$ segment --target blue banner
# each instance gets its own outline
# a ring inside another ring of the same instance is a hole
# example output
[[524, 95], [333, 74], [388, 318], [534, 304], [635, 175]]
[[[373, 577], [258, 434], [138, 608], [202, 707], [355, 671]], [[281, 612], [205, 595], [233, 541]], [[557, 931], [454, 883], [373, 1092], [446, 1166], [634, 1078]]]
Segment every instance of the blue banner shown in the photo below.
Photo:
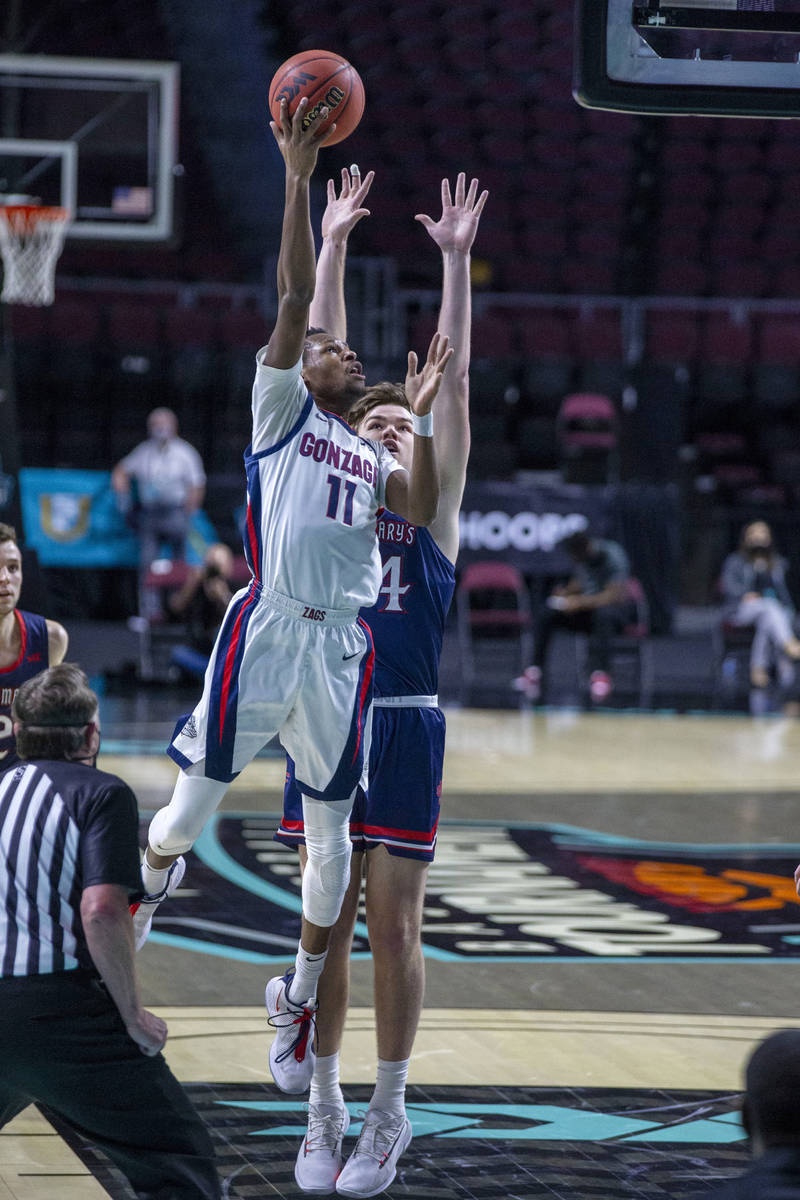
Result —
[[[138, 563], [138, 540], [119, 509], [108, 471], [69, 469], [24, 468], [19, 471], [20, 496], [25, 533], [25, 544], [36, 551], [41, 565], [45, 567], [136, 567]], [[200, 563], [209, 544], [217, 540], [216, 532], [206, 514], [200, 511], [193, 515], [187, 550], [187, 561], [192, 564]]]

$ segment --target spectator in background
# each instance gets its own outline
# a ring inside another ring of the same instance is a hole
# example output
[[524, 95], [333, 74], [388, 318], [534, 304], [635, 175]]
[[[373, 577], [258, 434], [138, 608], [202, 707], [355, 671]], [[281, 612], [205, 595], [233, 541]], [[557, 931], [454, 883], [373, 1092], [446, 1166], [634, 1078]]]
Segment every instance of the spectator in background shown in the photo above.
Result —
[[145, 586], [146, 574], [152, 562], [158, 557], [162, 542], [167, 542], [176, 561], [183, 561], [191, 517], [203, 502], [206, 478], [200, 455], [188, 442], [178, 437], [178, 418], [169, 408], [156, 408], [147, 418], [148, 439], [138, 445], [112, 469], [112, 484], [121, 509], [127, 513], [139, 537], [139, 596], [140, 616], [149, 620], [160, 615], [158, 591]]
[[797, 1101], [800, 1084], [800, 1029], [784, 1029], [770, 1035], [755, 1048], [746, 1067], [746, 1089], [742, 1113], [743, 1123], [750, 1140], [755, 1162], [743, 1175], [718, 1188], [701, 1193], [708, 1200], [800, 1200], [800, 1106]]
[[122, 779], [95, 768], [100, 739], [97, 698], [82, 671], [72, 663], [60, 663], [22, 684], [14, 699], [13, 716], [20, 763], [0, 777], [0, 1017], [0, 1128], [33, 1103], [44, 1104], [108, 1155], [143, 1200], [219, 1200], [221, 1192], [210, 1135], [160, 1053], [167, 1036], [166, 1024], [140, 1004], [129, 899], [140, 895], [137, 801]]
[[630, 574], [629, 561], [623, 548], [614, 541], [592, 537], [584, 531], [575, 531], [560, 542], [573, 561], [573, 573], [567, 582], [554, 588], [540, 615], [535, 633], [533, 663], [512, 684], [531, 701], [538, 700], [542, 692], [548, 646], [553, 633], [558, 629], [589, 634], [588, 656], [590, 697], [594, 702], [603, 702], [611, 693], [613, 685], [610, 670], [610, 639], [622, 629], [629, 618], [625, 584]]
[[235, 557], [229, 547], [222, 543], [214, 543], [207, 549], [202, 566], [191, 567], [184, 584], [167, 599], [168, 614], [180, 620], [187, 626], [188, 644], [177, 646], [172, 650], [172, 662], [191, 675], [200, 677], [204, 675], [219, 628], [233, 594], [232, 584]]
[[793, 626], [794, 607], [786, 583], [786, 563], [776, 552], [770, 527], [766, 522], [759, 520], [747, 524], [742, 531], [738, 549], [727, 557], [723, 565], [721, 583], [726, 619], [738, 626], [752, 626], [754, 630], [750, 661], [750, 674], [753, 687], [764, 688], [769, 684], [771, 667], [776, 666], [781, 685], [789, 686], [794, 678], [794, 663], [800, 656], [800, 640], [795, 636]]

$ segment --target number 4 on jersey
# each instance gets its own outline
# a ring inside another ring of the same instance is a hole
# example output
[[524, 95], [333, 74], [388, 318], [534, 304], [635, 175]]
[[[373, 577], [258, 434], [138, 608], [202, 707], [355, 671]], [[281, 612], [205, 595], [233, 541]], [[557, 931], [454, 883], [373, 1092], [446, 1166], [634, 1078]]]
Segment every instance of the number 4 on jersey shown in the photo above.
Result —
[[388, 558], [384, 563], [382, 584], [379, 594], [385, 596], [386, 600], [379, 611], [401, 613], [405, 611], [402, 602], [403, 597], [413, 585], [402, 583], [402, 557], [398, 555]]

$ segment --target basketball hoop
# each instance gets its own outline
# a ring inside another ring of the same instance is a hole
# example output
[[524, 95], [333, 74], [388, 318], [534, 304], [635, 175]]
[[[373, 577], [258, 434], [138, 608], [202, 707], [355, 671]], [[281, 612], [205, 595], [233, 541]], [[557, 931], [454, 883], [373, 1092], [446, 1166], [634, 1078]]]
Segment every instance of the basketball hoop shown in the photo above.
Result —
[[69, 219], [69, 212], [62, 207], [43, 206], [31, 203], [0, 203], [0, 248], [4, 269], [3, 286], [0, 301], [35, 306], [51, 305], [54, 300], [55, 268], [57, 260], [62, 249]]

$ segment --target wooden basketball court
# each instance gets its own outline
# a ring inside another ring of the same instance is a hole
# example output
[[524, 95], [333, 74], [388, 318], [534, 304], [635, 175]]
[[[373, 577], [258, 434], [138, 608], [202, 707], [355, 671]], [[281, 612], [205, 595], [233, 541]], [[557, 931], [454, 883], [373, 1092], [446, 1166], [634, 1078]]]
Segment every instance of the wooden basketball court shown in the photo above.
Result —
[[[756, 1041], [772, 1030], [795, 1023], [800, 912], [790, 875], [800, 855], [795, 796], [800, 725], [787, 719], [449, 710], [449, 734], [440, 840], [430, 882], [424, 933], [428, 979], [426, 1006], [411, 1066], [409, 1104], [416, 1135], [386, 1196], [394, 1198], [688, 1196], [741, 1171], [749, 1156], [736, 1113], [743, 1062]], [[139, 963], [145, 999], [170, 1024], [167, 1058], [212, 1127], [229, 1196], [296, 1197], [292, 1166], [304, 1123], [303, 1102], [277, 1092], [266, 1067], [269, 1034], [262, 1007], [264, 981], [291, 961], [298, 928], [299, 882], [294, 853], [270, 841], [281, 800], [283, 761], [268, 756], [253, 763], [230, 789], [216, 823], [195, 846], [183, 888], [160, 912]], [[64, 1200], [131, 1195], [91, 1151], [64, 1140], [31, 1108], [0, 1135], [0, 1200]], [[353, 1007], [342, 1055], [344, 1090], [354, 1118], [367, 1107], [375, 1066], [369, 955], [363, 925], [358, 927], [353, 966]], [[144, 816], [169, 799], [175, 768], [162, 753], [126, 753], [142, 746], [135, 724], [106, 722], [105, 767], [132, 782]]]

